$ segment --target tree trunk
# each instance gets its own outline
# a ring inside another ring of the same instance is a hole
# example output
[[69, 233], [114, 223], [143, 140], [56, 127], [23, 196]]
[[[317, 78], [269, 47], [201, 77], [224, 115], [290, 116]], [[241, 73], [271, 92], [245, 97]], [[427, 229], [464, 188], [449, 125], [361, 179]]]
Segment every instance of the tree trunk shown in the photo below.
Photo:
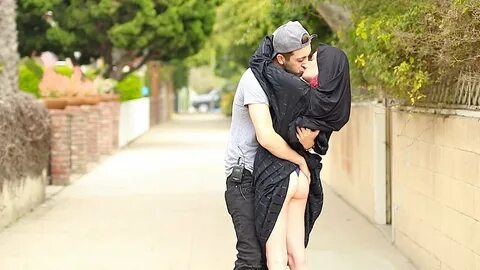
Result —
[[[18, 90], [18, 67], [19, 57], [17, 49], [16, 10], [16, 0], [0, 0], [0, 101], [0, 196], [5, 181], [13, 181], [23, 185], [27, 176], [36, 178], [43, 186], [46, 180], [42, 174], [47, 171], [50, 145], [50, 136], [49, 115], [47, 109], [31, 95]], [[9, 201], [7, 195], [7, 203], [13, 204], [15, 211], [18, 207], [16, 199]], [[42, 195], [29, 192], [31, 198]], [[20, 203], [27, 198], [18, 198]]]
[[19, 56], [17, 50], [17, 43], [16, 18], [15, 12], [16, 8], [16, 4], [15, 0], [0, 0], [0, 95], [3, 93], [17, 91], [18, 87], [18, 66]]
[[[148, 54], [138, 57], [136, 56], [136, 52], [119, 49], [114, 48], [111, 59], [112, 62], [108, 64], [110, 68], [107, 70], [106, 77], [114, 79], [119, 81], [140, 68], [150, 60], [152, 54], [146, 53]], [[130, 70], [126, 72], [123, 72], [123, 67], [127, 65], [130, 67]]]
[[349, 10], [342, 6], [332, 3], [322, 2], [324, 3], [316, 4], [314, 5], [316, 10], [320, 16], [324, 19], [327, 24], [329, 25], [333, 32], [337, 32], [346, 28], [351, 24], [351, 13]]

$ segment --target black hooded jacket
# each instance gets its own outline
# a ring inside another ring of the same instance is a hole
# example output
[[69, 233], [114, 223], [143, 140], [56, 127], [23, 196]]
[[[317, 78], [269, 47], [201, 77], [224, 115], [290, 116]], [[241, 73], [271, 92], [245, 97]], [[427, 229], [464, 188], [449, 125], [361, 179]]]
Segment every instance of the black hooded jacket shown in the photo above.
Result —
[[[317, 48], [317, 62], [319, 70], [319, 88], [313, 88], [299, 77], [287, 72], [283, 68], [272, 62], [273, 54], [272, 36], [266, 36], [250, 61], [250, 67], [268, 97], [274, 130], [295, 150], [305, 158], [311, 173], [310, 189], [305, 214], [305, 246], [307, 246], [311, 230], [322, 209], [323, 201], [323, 192], [320, 179], [320, 171], [322, 167], [320, 156], [305, 151], [296, 136], [296, 127], [306, 127], [320, 132], [316, 139], [314, 148], [315, 152], [324, 155], [328, 149], [328, 142], [332, 132], [340, 130], [349, 120], [351, 100], [348, 59], [341, 49], [322, 44]], [[253, 174], [255, 183], [255, 202], [256, 230], [258, 238], [264, 248], [277, 219], [286, 196], [290, 174], [298, 167], [289, 161], [277, 158], [265, 149], [259, 146], [255, 159]]]

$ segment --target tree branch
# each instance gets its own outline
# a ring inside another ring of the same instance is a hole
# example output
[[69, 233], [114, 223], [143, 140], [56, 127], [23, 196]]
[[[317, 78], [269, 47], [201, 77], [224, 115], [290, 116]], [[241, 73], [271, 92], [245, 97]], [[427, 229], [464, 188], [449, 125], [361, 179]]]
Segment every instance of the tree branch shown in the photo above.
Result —
[[130, 69], [128, 72], [124, 73], [122, 73], [119, 79], [120, 80], [124, 78], [130, 74], [134, 72], [140, 68], [145, 64], [151, 59], [152, 55], [149, 51], [136, 66], [132, 67], [130, 67]]
[[336, 4], [323, 2], [314, 6], [316, 10], [334, 32], [344, 29], [351, 23], [351, 12], [344, 7]]

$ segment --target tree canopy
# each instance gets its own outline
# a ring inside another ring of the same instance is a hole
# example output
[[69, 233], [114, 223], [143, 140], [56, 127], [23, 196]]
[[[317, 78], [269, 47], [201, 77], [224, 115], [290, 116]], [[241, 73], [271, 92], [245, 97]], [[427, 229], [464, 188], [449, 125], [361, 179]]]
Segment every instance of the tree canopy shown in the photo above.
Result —
[[92, 59], [103, 58], [108, 68], [105, 72], [105, 76], [120, 79], [129, 73], [122, 73], [122, 68], [128, 64], [131, 72], [149, 60], [170, 61], [174, 59], [183, 59], [198, 52], [208, 38], [212, 30], [215, 19], [215, 6], [221, 2], [217, 0], [126, 0], [122, 1], [110, 0], [24, 0], [18, 2], [18, 11], [17, 21], [19, 33], [19, 50], [22, 55], [30, 55], [35, 52], [50, 51], [64, 57], [68, 56], [72, 57], [75, 51], [81, 52], [80, 62], [87, 63]]
[[352, 82], [355, 90], [360, 90], [361, 94], [391, 97], [408, 100], [413, 104], [427, 96], [429, 91], [435, 91], [435, 86], [447, 81], [454, 81], [458, 79], [461, 72], [466, 72], [480, 73], [480, 55], [477, 50], [480, 45], [480, 3], [476, 0], [457, 0], [453, 1], [431, 0], [397, 0], [393, 1], [373, 0], [366, 1], [348, 0], [327, 1], [323, 0], [308, 0], [295, 1], [291, 3], [298, 5], [312, 4], [318, 11], [326, 2], [344, 6], [352, 14], [350, 24], [337, 33], [335, 44], [345, 50], [349, 56], [351, 63]]
[[364, 94], [395, 97], [409, 100], [413, 103], [423, 98], [425, 89], [431, 85], [437, 84], [446, 77], [454, 77], [465, 71], [480, 73], [480, 59], [478, 48], [480, 41], [480, 5], [478, 0], [464, 0], [446, 1], [438, 0], [394, 1], [372, 0], [367, 1], [347, 0], [269, 0], [265, 1], [247, 0], [85, 0], [18, 0], [19, 51], [23, 55], [49, 50], [62, 56], [72, 56], [75, 51], [81, 51], [80, 62], [85, 63], [97, 58], [103, 58], [107, 64], [106, 76], [119, 79], [128, 74], [123, 72], [123, 67], [128, 65], [131, 72], [150, 59], [174, 63], [179, 73], [176, 85], [187, 82], [188, 67], [213, 64], [216, 74], [233, 83], [237, 81], [263, 36], [272, 33], [275, 28], [289, 20], [300, 20], [310, 32], [320, 35], [316, 42], [330, 43], [346, 51], [351, 62], [351, 75], [354, 88]]
[[291, 5], [284, 1], [276, 0], [261, 1], [251, 0], [229, 0], [222, 3], [217, 9], [217, 16], [213, 32], [211, 38], [201, 52], [187, 62], [191, 65], [195, 65], [208, 64], [213, 62], [215, 66], [215, 73], [221, 77], [229, 79], [232, 83], [236, 82], [241, 74], [248, 65], [249, 59], [256, 49], [265, 35], [269, 35], [280, 25], [290, 20], [300, 20], [310, 33], [316, 33], [319, 37], [313, 41], [316, 43], [328, 41], [333, 36], [331, 31], [323, 19], [319, 17], [310, 4]]

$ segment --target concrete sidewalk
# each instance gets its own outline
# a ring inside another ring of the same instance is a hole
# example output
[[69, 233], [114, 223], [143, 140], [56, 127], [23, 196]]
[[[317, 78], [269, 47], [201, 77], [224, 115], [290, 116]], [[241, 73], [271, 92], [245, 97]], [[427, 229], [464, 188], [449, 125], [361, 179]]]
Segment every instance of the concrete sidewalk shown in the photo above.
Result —
[[[223, 157], [229, 124], [229, 120], [219, 115], [184, 115], [175, 117], [174, 121], [155, 128], [128, 147], [111, 156], [89, 173], [51, 198], [43, 205], [0, 233], [0, 270], [64, 270], [130, 269], [145, 270], [221, 270], [232, 269], [235, 253], [235, 236], [230, 218], [226, 210], [223, 196], [224, 188]], [[326, 187], [326, 199], [323, 212], [314, 229], [308, 251], [310, 269], [349, 270], [406, 270], [415, 269], [382, 235], [378, 230], [348, 206]]]

